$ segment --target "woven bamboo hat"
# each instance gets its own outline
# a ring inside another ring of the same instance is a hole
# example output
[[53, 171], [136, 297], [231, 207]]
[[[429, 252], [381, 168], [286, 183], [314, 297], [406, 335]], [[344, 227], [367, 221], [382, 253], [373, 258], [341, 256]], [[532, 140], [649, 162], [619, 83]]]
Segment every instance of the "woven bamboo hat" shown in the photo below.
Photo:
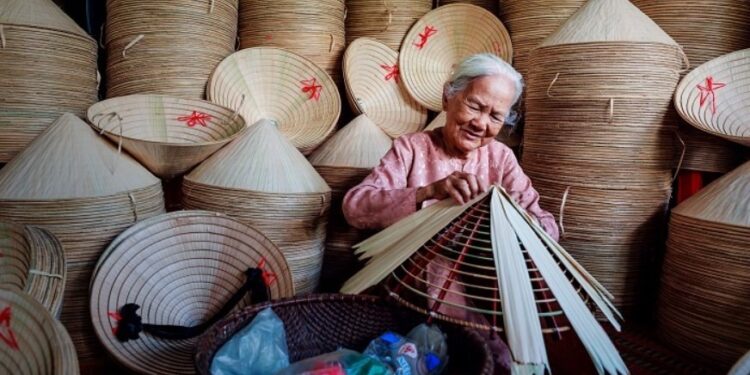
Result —
[[66, 275], [65, 262], [62, 246], [58, 240], [49, 232], [40, 228], [9, 223], [0, 223], [0, 246], [2, 250], [0, 258], [0, 284], [2, 288], [23, 291], [43, 305], [54, 316], [59, 316], [61, 308]]
[[0, 372], [7, 374], [32, 374], [75, 375], [79, 374], [78, 362], [73, 344], [65, 329], [50, 313], [44, 306], [23, 292], [0, 289], [0, 322], [2, 326], [0, 330]]
[[493, 53], [510, 63], [512, 56], [512, 48], [509, 33], [496, 16], [484, 9], [470, 4], [453, 4], [440, 7], [428, 13], [413, 25], [408, 33], [399, 54], [399, 67], [403, 81], [408, 91], [415, 100], [432, 111], [441, 111], [443, 88], [455, 65], [468, 56], [478, 53], [486, 52]]
[[618, 329], [617, 310], [613, 307], [610, 294], [559, 245], [501, 188], [494, 187], [465, 205], [459, 206], [449, 199], [422, 209], [356, 246], [362, 259], [369, 259], [367, 266], [344, 285], [342, 293], [359, 293], [387, 278], [384, 285], [391, 297], [411, 308], [436, 318], [480, 329], [505, 332], [516, 368], [523, 372], [544, 372], [548, 367], [543, 333], [553, 333], [573, 328], [590, 354], [596, 366], [603, 373], [628, 373], [616, 349], [594, 317], [584, 301], [588, 301], [599, 307], [608, 320]]
[[282, 250], [290, 266], [297, 293], [310, 293], [317, 287], [320, 272], [330, 198], [330, 188], [305, 158], [277, 128], [273, 121], [261, 120], [253, 125], [234, 141], [210, 157], [184, 178], [182, 191], [183, 207], [191, 209], [201, 209], [224, 213], [240, 220], [263, 232]]
[[365, 114], [382, 128], [391, 138], [396, 138], [402, 135], [419, 131], [424, 126], [427, 116], [427, 110], [413, 99], [406, 90], [401, 81], [398, 64], [398, 53], [392, 50], [384, 44], [369, 38], [359, 38], [351, 43], [345, 52], [343, 66], [348, 99], [351, 107], [356, 113]]
[[67, 112], [83, 115], [87, 107], [96, 101], [98, 88], [97, 71], [97, 43], [59, 8], [51, 0], [7, 0], [0, 3], [0, 64], [4, 67], [0, 72], [0, 140], [0, 163], [9, 161], [61, 114]]
[[750, 95], [747, 82], [750, 77], [750, 49], [745, 49], [727, 54], [710, 61], [696, 68], [683, 78], [675, 92], [674, 102], [678, 112], [683, 119], [693, 126], [703, 131], [719, 136], [746, 146], [750, 146]]
[[163, 178], [170, 178], [184, 173], [207, 158], [237, 136], [245, 127], [245, 122], [237, 113], [215, 104], [200, 100], [183, 99], [154, 95], [134, 95], [104, 100], [90, 107], [87, 120], [114, 142], [120, 145], [155, 174]]
[[745, 352], [750, 345], [750, 328], [746, 323], [750, 313], [750, 307], [743, 302], [750, 291], [750, 280], [746, 277], [750, 270], [750, 253], [747, 248], [750, 235], [750, 163], [746, 163], [717, 180], [675, 208], [672, 213], [668, 242], [662, 272], [658, 314], [658, 332], [661, 338], [675, 346], [718, 368], [729, 368], [734, 361]]
[[231, 55], [222, 61], [213, 73], [209, 81], [207, 91], [209, 100], [238, 111], [250, 125], [262, 119], [274, 120], [279, 128], [303, 154], [308, 154], [327, 138], [334, 129], [341, 110], [340, 98], [335, 84], [328, 74], [308, 59], [293, 53], [277, 48], [260, 47], [242, 50]]
[[333, 167], [356, 168], [369, 170], [376, 166], [391, 147], [393, 141], [366, 115], [360, 115], [336, 133], [309, 157], [310, 163], [315, 167]]
[[432, 0], [389, 0], [383, 1], [361, 0], [346, 0], [346, 34], [347, 42], [350, 43], [361, 37], [373, 38], [383, 43], [393, 50], [399, 49], [406, 34], [411, 26], [421, 17], [432, 9]]
[[[260, 232], [226, 216], [206, 211], [182, 211], [161, 215], [138, 223], [118, 236], [103, 254], [97, 265], [91, 284], [90, 314], [98, 338], [114, 357], [134, 372], [156, 374], [194, 373], [193, 359], [195, 339], [166, 340], [147, 333], [141, 333], [141, 338], [126, 342], [119, 341], [112, 330], [119, 326], [115, 315], [125, 304], [134, 303], [140, 306], [143, 323], [184, 326], [195, 326], [215, 316], [241, 288], [246, 281], [245, 272], [248, 268], [258, 267], [271, 276], [268, 287], [269, 297], [275, 299], [293, 296], [294, 292], [290, 273], [284, 257], [278, 248]], [[248, 305], [246, 297], [237, 306]]]
[[481, 7], [487, 10], [493, 14], [497, 15], [498, 13], [500, 2], [492, 0], [437, 0], [437, 6], [448, 5], [448, 4], [459, 3], [470, 4]]

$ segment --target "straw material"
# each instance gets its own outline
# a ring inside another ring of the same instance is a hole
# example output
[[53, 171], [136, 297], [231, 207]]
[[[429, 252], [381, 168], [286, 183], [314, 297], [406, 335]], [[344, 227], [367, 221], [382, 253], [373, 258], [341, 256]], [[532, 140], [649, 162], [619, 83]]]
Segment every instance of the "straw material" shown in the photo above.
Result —
[[743, 357], [738, 360], [728, 373], [728, 375], [740, 375], [750, 373], [750, 351], [748, 351]]
[[400, 51], [399, 66], [405, 86], [413, 98], [432, 111], [440, 111], [442, 107], [443, 86], [456, 64], [468, 56], [483, 52], [494, 53], [510, 63], [512, 56], [512, 49], [510, 37], [507, 30], [495, 15], [479, 7], [468, 4], [450, 4], [433, 10], [420, 19], [410, 30]]
[[503, 0], [500, 17], [510, 32], [514, 52], [513, 61], [514, 66], [526, 79], [530, 70], [529, 61], [531, 50], [535, 48], [548, 36], [560, 26], [583, 4], [586, 0]]
[[313, 292], [318, 283], [322, 261], [328, 211], [330, 204], [330, 188], [305, 158], [276, 128], [271, 121], [262, 120], [252, 126], [234, 141], [213, 155], [184, 178], [183, 187], [183, 207], [190, 209], [201, 209], [224, 213], [240, 220], [263, 232], [283, 251], [291, 270], [297, 294]]
[[245, 122], [237, 113], [225, 108], [206, 101], [174, 98], [154, 95], [134, 95], [101, 101], [88, 109], [88, 121], [115, 143], [120, 145], [156, 175], [165, 178], [171, 178], [184, 173], [207, 158], [237, 136], [245, 127]]
[[348, 101], [353, 111], [359, 114], [365, 114], [382, 128], [389, 135], [393, 138], [397, 138], [402, 135], [419, 131], [424, 125], [427, 118], [427, 111], [409, 95], [400, 78], [398, 63], [398, 53], [384, 44], [369, 38], [359, 38], [351, 43], [347, 49], [344, 58], [343, 67]]
[[63, 245], [67, 266], [67, 271], [62, 320], [71, 334], [82, 361], [91, 358], [101, 358], [101, 352], [89, 324], [79, 318], [86, 315], [88, 287], [92, 269], [102, 250], [114, 237], [135, 222], [164, 212], [164, 202], [160, 181], [134, 160], [123, 153], [118, 153], [116, 148], [81, 120], [70, 114], [64, 114], [0, 172], [0, 221], [14, 221], [24, 224], [42, 227], [52, 232]]
[[62, 375], [75, 375], [79, 374], [78, 362], [75, 350], [70, 337], [63, 326], [41, 304], [25, 293], [11, 290], [0, 290], [0, 313], [3, 326], [0, 344], [0, 373], [7, 374], [39, 374]]
[[43, 229], [34, 227], [8, 223], [0, 223], [0, 285], [5, 289], [11, 289], [24, 292], [39, 302], [54, 316], [59, 316], [62, 305], [62, 300], [66, 277], [65, 262], [62, 246], [58, 240], [49, 232]]
[[393, 50], [399, 50], [405, 35], [416, 21], [432, 9], [432, 0], [346, 0], [346, 36], [348, 44], [361, 37], [373, 38], [383, 43]]
[[340, 130], [309, 157], [310, 163], [314, 166], [357, 168], [369, 170], [377, 166], [380, 160], [388, 151], [391, 147], [392, 141], [367, 115], [360, 115]]
[[108, 0], [104, 42], [107, 50], [107, 98], [144, 93], [150, 93], [197, 99], [203, 99], [206, 82], [211, 72], [220, 61], [235, 50], [237, 30], [238, 0], [156, 0], [145, 2], [138, 0]]
[[[344, 19], [346, 14], [344, 0], [319, 0], [314, 2], [297, 0], [278, 0], [271, 2], [260, 0], [240, 0], [239, 29], [239, 37], [240, 49], [263, 46], [281, 48], [305, 57], [326, 71], [337, 83], [341, 83], [341, 58], [346, 44]], [[254, 122], [248, 119], [249, 124]]]
[[658, 313], [658, 333], [664, 341], [718, 368], [728, 369], [750, 346], [750, 328], [746, 323], [750, 317], [750, 308], [745, 301], [750, 291], [750, 280], [746, 277], [750, 271], [750, 254], [747, 249], [750, 231], [750, 162], [745, 164], [711, 184], [673, 210], [663, 269], [661, 292]]
[[4, 0], [0, 6], [0, 65], [4, 67], [0, 71], [0, 163], [9, 161], [61, 114], [67, 112], [83, 115], [87, 107], [96, 101], [98, 85], [97, 74], [97, 43], [50, 0]]
[[750, 76], [750, 49], [746, 49], [727, 54], [710, 61], [696, 68], [683, 78], [676, 90], [674, 102], [678, 112], [683, 119], [698, 129], [746, 146], [750, 146], [750, 94], [747, 89], [747, 80]]
[[[141, 373], [160, 374], [194, 373], [193, 357], [196, 338], [183, 340], [164, 340], [142, 332], [138, 340], [122, 344], [112, 333], [118, 322], [112, 318], [110, 312], [117, 311], [127, 303], [139, 304], [144, 323], [166, 325], [194, 326], [214, 316], [241, 287], [246, 282], [245, 269], [259, 266], [276, 277], [269, 287], [271, 300], [294, 296], [291, 275], [283, 255], [277, 247], [260, 232], [255, 229], [223, 215], [204, 211], [181, 211], [162, 215], [140, 222], [119, 235], [105, 251], [97, 264], [91, 283], [90, 315], [98, 338], [112, 355], [131, 370]], [[248, 300], [244, 299], [237, 307], [247, 306]]]
[[[655, 21], [683, 47], [692, 67], [696, 67], [722, 55], [750, 47], [750, 30], [746, 26], [750, 21], [750, 3], [744, 0], [719, 0], [697, 1], [662, 0], [633, 0], [634, 4]], [[741, 148], [715, 136], [696, 130], [682, 122], [680, 130], [680, 135], [686, 144], [685, 155], [682, 169], [710, 172], [726, 173], [741, 164], [743, 157]]]
[[222, 61], [213, 73], [208, 84], [207, 93], [209, 100], [238, 111], [249, 125], [263, 119], [273, 120], [278, 126], [280, 131], [304, 154], [309, 154], [331, 134], [335, 127], [341, 111], [341, 102], [336, 86], [328, 74], [312, 62], [296, 54], [276, 48], [259, 47], [244, 50], [234, 53]]
[[[343, 293], [359, 293], [388, 277], [385, 285], [391, 296], [407, 306], [436, 318], [476, 328], [505, 332], [516, 368], [523, 373], [543, 373], [548, 366], [542, 333], [557, 333], [569, 329], [568, 323], [578, 335], [600, 373], [627, 373], [624, 363], [604, 331], [588, 309], [584, 300], [598, 306], [610, 322], [618, 329], [617, 312], [612, 306], [608, 292], [561, 247], [545, 233], [503, 189], [495, 187], [461, 207], [446, 200], [419, 211], [356, 246], [362, 259], [371, 258], [366, 267], [346, 283], [342, 289]], [[468, 312], [484, 314], [487, 318], [484, 322], [468, 316]]]
[[439, 6], [456, 3], [461, 3], [470, 4], [481, 7], [487, 10], [496, 15], [497, 15], [501, 4], [505, 7], [505, 1], [487, 0], [437, 0], [437, 6]]

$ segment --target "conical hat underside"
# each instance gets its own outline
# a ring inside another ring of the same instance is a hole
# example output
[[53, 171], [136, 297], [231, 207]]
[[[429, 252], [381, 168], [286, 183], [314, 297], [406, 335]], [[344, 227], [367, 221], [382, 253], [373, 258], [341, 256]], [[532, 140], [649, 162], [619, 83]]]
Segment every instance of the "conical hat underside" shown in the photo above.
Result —
[[746, 163], [701, 190], [695, 195], [675, 208], [673, 213], [702, 220], [731, 225], [750, 227], [750, 161]]
[[360, 115], [339, 131], [315, 151], [309, 159], [312, 165], [317, 166], [365, 168], [369, 169], [377, 166], [380, 160], [388, 151], [391, 147], [393, 140], [365, 115]]
[[624, 42], [657, 43], [672, 45], [679, 45], [652, 20], [633, 4], [626, 0], [589, 0], [561, 26], [541, 43], [539, 47], [569, 44], [604, 42]]
[[9, 24], [29, 26], [66, 32], [91, 39], [89, 35], [61, 9], [50, 0], [3, 0], [0, 4], [0, 24]]
[[226, 188], [273, 193], [319, 193], [331, 191], [329, 187], [308, 161], [278, 129], [273, 121], [261, 120], [254, 124], [234, 141], [213, 155], [184, 178], [192, 182]]
[[0, 200], [51, 200], [102, 197], [144, 188], [160, 183], [158, 179], [151, 174], [143, 167], [124, 153], [118, 153], [117, 149], [76, 116], [66, 113], [56, 120], [47, 130], [32, 141], [29, 146], [0, 171]]

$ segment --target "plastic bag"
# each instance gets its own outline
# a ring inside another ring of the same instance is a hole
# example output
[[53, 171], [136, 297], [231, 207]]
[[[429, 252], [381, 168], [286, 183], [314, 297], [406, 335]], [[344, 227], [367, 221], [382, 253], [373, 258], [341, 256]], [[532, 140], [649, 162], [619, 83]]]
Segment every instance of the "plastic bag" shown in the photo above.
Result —
[[421, 363], [420, 354], [416, 344], [402, 336], [392, 332], [387, 332], [370, 342], [364, 353], [385, 363], [398, 375], [427, 375], [427, 371], [425, 365]]
[[296, 363], [291, 366], [276, 373], [276, 375], [393, 375], [389, 368], [378, 360], [347, 349], [342, 349], [337, 351], [308, 359]]
[[407, 336], [407, 339], [415, 344], [422, 360], [429, 375], [436, 375], [441, 373], [447, 363], [448, 358], [447, 355], [447, 339], [445, 334], [435, 325], [420, 324], [411, 330]]
[[288, 350], [283, 323], [270, 308], [266, 308], [256, 315], [252, 322], [237, 333], [217, 351], [213, 359], [210, 370], [213, 375], [267, 375], [289, 366]]

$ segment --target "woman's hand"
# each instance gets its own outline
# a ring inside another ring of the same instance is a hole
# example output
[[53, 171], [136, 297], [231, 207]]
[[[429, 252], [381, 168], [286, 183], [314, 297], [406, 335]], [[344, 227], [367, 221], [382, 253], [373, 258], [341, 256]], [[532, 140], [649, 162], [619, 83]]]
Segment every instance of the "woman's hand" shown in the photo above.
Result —
[[472, 174], [457, 171], [443, 179], [421, 188], [417, 189], [417, 203], [421, 203], [426, 200], [431, 199], [436, 199], [441, 200], [450, 197], [457, 203], [462, 205], [479, 195], [487, 191], [488, 187], [485, 183]]

